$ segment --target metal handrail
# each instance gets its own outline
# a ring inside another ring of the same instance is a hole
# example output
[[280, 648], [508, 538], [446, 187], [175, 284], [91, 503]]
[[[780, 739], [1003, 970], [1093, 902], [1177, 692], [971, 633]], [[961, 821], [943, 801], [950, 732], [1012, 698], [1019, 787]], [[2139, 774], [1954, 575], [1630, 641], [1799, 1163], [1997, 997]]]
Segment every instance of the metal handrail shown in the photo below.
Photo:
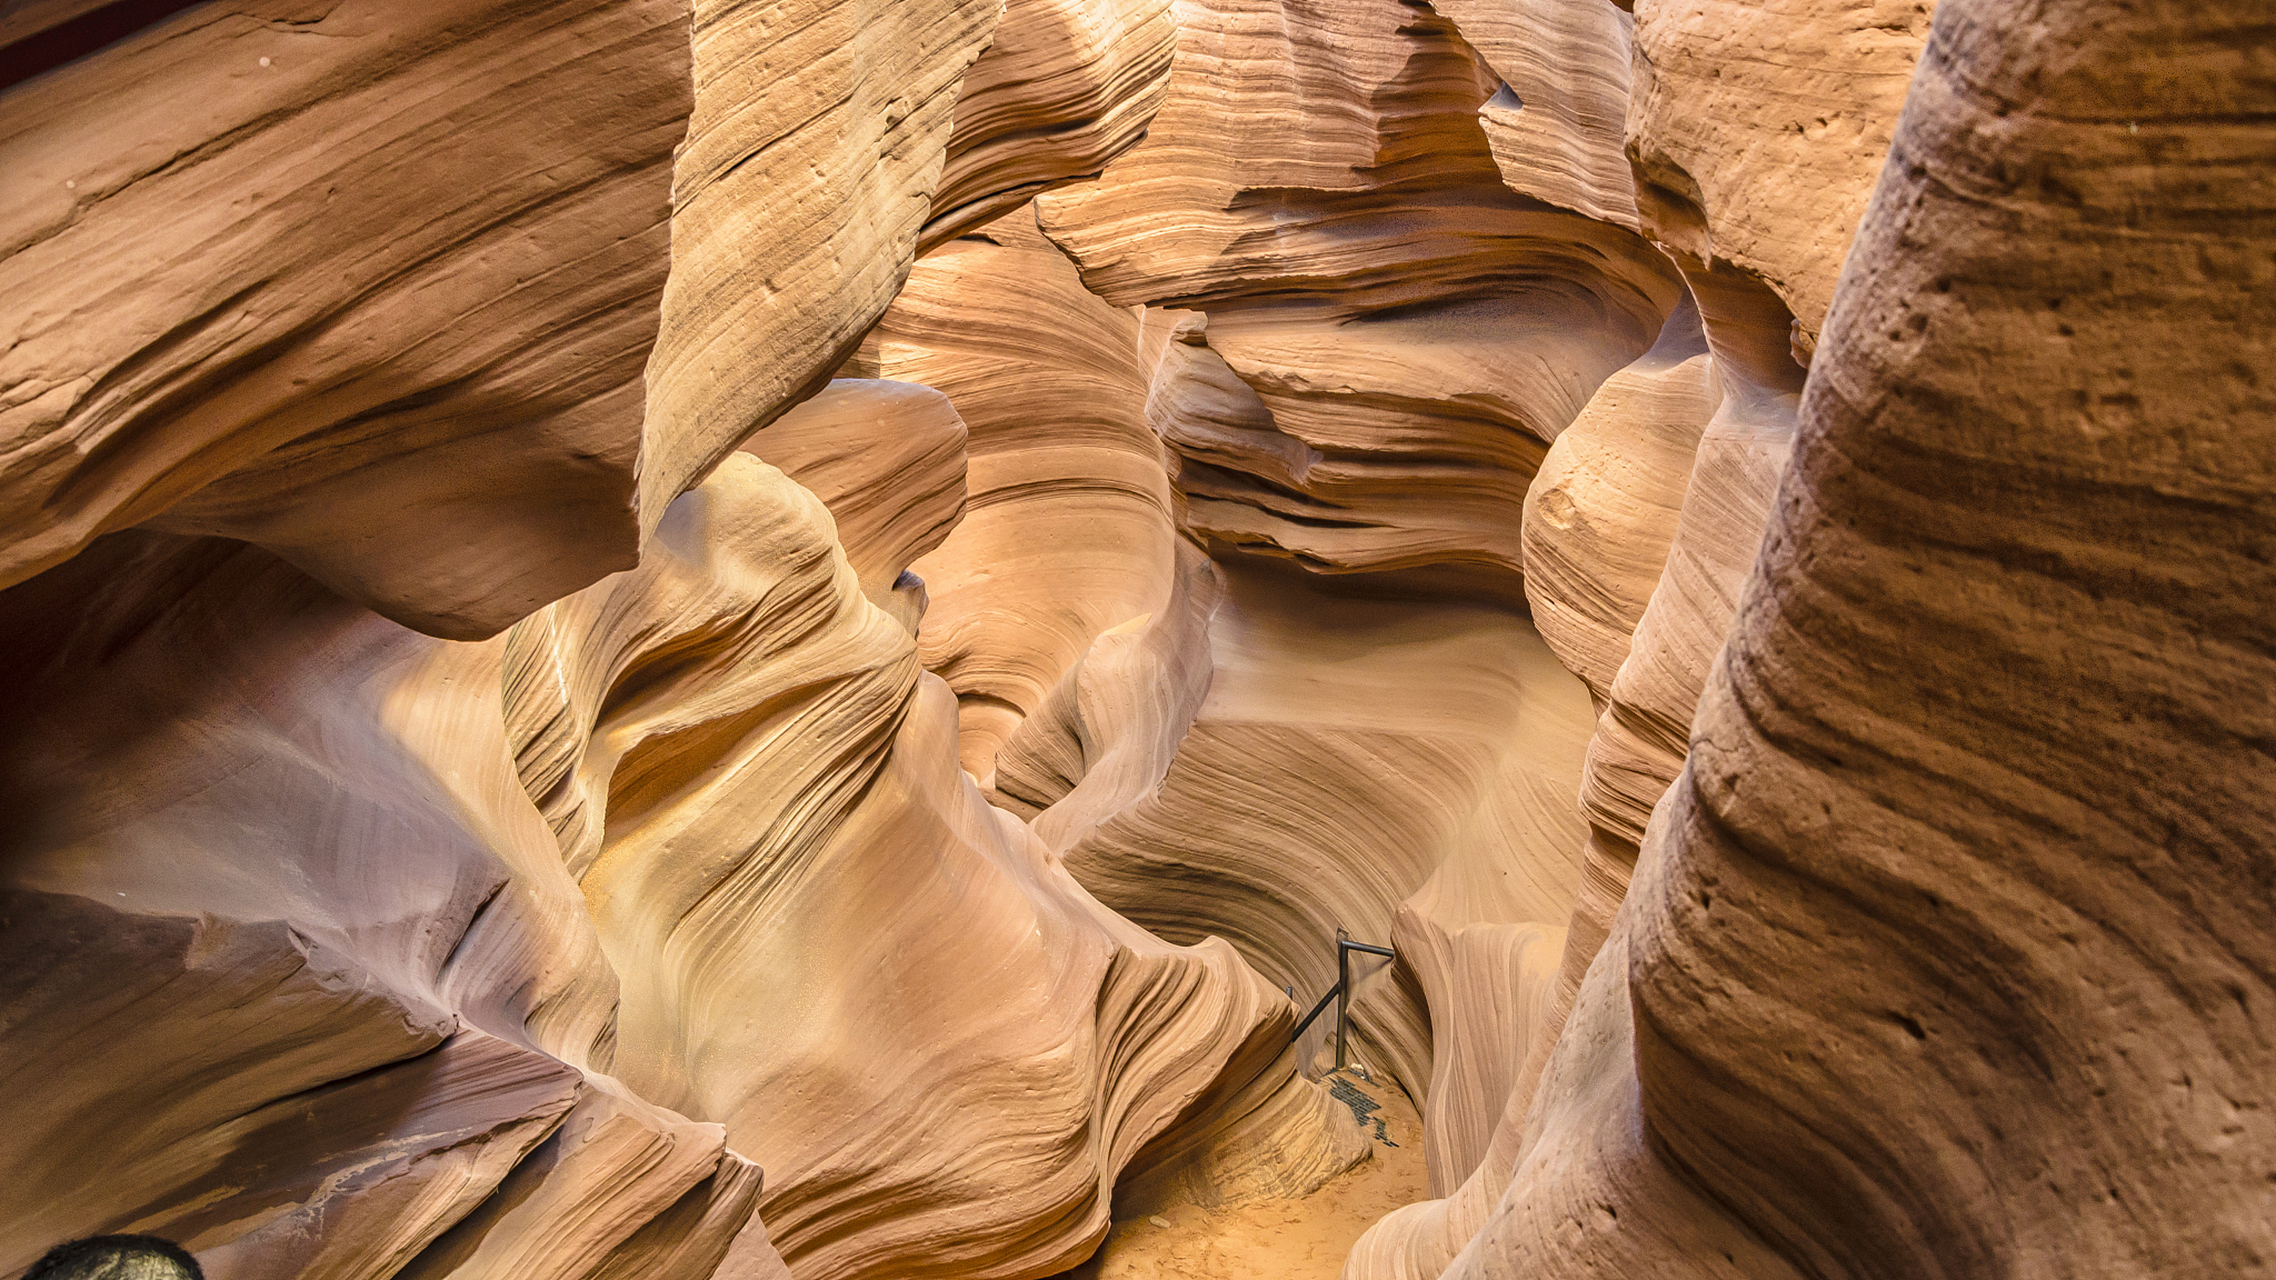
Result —
[[[1336, 1037], [1335, 1070], [1342, 1071], [1347, 1061], [1348, 995], [1350, 987], [1349, 954], [1354, 951], [1390, 959], [1395, 958], [1395, 952], [1392, 948], [1351, 941], [1345, 929], [1337, 928], [1338, 978], [1336, 984], [1326, 992], [1291, 1032], [1289, 1043], [1294, 1044], [1326, 1008], [1330, 1000], [1338, 1000], [1338, 1015]], [[1286, 987], [1286, 991], [1293, 1001], [1293, 987]]]

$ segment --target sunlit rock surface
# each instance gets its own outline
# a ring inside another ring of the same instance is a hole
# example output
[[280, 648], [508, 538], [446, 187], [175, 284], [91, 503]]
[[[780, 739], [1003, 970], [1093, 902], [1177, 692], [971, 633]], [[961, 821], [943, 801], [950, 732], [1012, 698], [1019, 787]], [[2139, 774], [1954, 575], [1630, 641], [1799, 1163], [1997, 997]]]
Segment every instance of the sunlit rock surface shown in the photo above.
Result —
[[[2256, 1275], [2276, 1253], [2268, 1212], [2271, 586], [2271, 28], [2246, 8], [1972, 0], [658, 0], [117, 6], [38, 0], [0, 16], [0, 928], [0, 1280], [70, 1236], [146, 1230], [184, 1241], [218, 1280], [876, 1280], [1082, 1276], [1103, 1239], [1352, 1204], [1369, 1098], [1403, 1089], [1421, 1130], [1396, 1179], [1417, 1202], [1333, 1233], [1347, 1279]], [[1336, 1012], [1296, 1032], [1336, 976], [1339, 935], [1397, 950], [1352, 958], [1350, 1057], [1372, 1093], [1330, 1088]]]
[[1168, 599], [1175, 531], [1161, 445], [1144, 416], [1149, 373], [1139, 318], [1084, 291], [1072, 265], [1044, 240], [1024, 207], [922, 259], [856, 363], [870, 373], [927, 384], [947, 394], [969, 427], [969, 509], [945, 542], [913, 565], [930, 599], [918, 646], [924, 665], [944, 678], [959, 696], [963, 766], [986, 784], [998, 748], [1101, 632], [1153, 613]]
[[925, 250], [1013, 211], [1040, 192], [1095, 173], [1144, 135], [1166, 87], [1176, 32], [1171, 0], [1008, 0], [991, 44], [965, 76], [955, 111], [945, 167], [920, 244]]
[[1106, 1230], [1108, 1190], [1119, 1167], [1198, 1098], [1249, 1039], [1285, 1038], [1294, 1012], [1220, 941], [1187, 951], [1161, 942], [1098, 906], [1018, 821], [988, 806], [954, 762], [954, 697], [919, 667], [910, 633], [866, 600], [819, 501], [779, 472], [743, 455], [674, 505], [644, 566], [555, 605], [519, 626], [507, 642], [507, 718], [525, 783], [559, 836], [624, 990], [613, 1041], [615, 1071], [643, 1095], [726, 1125], [730, 1142], [771, 1171], [762, 1206], [774, 1239], [798, 1275], [1047, 1274], [1083, 1258]]

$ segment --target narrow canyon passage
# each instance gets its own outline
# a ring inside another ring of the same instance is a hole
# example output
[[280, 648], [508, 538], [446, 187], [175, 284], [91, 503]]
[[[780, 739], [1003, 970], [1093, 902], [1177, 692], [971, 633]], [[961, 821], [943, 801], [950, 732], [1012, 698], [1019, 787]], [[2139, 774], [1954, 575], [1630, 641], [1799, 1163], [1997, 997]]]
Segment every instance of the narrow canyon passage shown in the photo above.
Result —
[[2210, 0], [33, 0], [0, 8], [0, 1280], [1877, 1280], [2276, 1275], [2276, 201], [2276, 24]]

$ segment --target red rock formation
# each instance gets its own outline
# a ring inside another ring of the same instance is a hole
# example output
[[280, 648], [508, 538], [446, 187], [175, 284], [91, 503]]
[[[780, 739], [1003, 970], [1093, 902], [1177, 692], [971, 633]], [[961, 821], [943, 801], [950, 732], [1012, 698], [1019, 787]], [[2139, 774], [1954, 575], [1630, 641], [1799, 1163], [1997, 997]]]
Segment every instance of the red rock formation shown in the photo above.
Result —
[[1336, 930], [1397, 945], [1351, 992], [1355, 1055], [1418, 1102], [1431, 1195], [1371, 1227], [1347, 1278], [2257, 1274], [2274, 1256], [2267, 1017], [2272, 443], [2270, 26], [2207, 4], [1961, 0], [1129, 0], [744, 0], [218, 6], [39, 0], [0, 12], [0, 713], [0, 1278], [69, 1235], [136, 1229], [183, 1239], [216, 1278], [1034, 1280], [1079, 1264], [1119, 1217], [1310, 1191], [1370, 1150], [1293, 1020], [1333, 976]]
[[0, 483], [0, 583], [22, 581], [112, 530], [137, 525], [257, 541], [351, 598], [410, 625], [457, 638], [490, 634], [545, 601], [634, 561], [639, 540], [631, 509], [642, 422], [641, 382], [667, 266], [672, 151], [691, 106], [684, 10], [679, 4], [511, 5], [472, 0], [406, 9], [353, 1], [325, 7], [196, 8], [0, 95], [0, 161], [14, 176], [0, 208], [0, 295], [8, 298], [8, 343], [0, 359], [8, 464]]
[[918, 647], [923, 662], [958, 693], [963, 767], [987, 784], [997, 749], [1100, 633], [1163, 608], [1168, 594], [1175, 537], [1161, 444], [1144, 417], [1148, 373], [1136, 318], [1084, 291], [1071, 264], [1034, 229], [1032, 211], [1024, 207], [922, 259], [856, 362], [871, 373], [925, 383], [947, 394], [970, 426], [971, 508], [942, 546], [914, 563], [931, 599]]

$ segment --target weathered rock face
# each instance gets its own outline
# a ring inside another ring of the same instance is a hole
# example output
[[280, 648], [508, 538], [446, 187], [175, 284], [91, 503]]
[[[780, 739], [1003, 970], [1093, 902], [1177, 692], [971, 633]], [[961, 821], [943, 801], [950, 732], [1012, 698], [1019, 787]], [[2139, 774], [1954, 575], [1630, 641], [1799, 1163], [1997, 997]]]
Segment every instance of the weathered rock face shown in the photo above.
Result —
[[[962, 75], [997, 26], [993, 5], [650, 5], [182, 13], [0, 92], [0, 143], [36, 181], [10, 187], [7, 499], [9, 738], [0, 781], [18, 818], [4, 852], [11, 989], [0, 1065], [23, 1113], [0, 1152], [12, 1190], [0, 1272], [17, 1271], [57, 1238], [125, 1228], [179, 1236], [221, 1277], [784, 1275], [757, 1209], [768, 1204], [801, 1271], [1037, 1275], [1078, 1259], [1104, 1231], [1108, 1187], [1125, 1165], [1227, 1121], [1224, 1102], [1270, 1069], [1291, 1013], [1223, 946], [1171, 948], [1102, 910], [954, 771], [944, 693], [914, 663], [922, 594], [901, 576], [964, 510], [964, 425], [937, 391], [891, 383], [844, 383], [759, 438], [840, 510], [734, 448], [824, 379], [898, 288], [942, 168]], [[899, 1021], [916, 1054], [810, 1018], [829, 999], [870, 1020], [883, 975], [811, 950], [815, 895], [885, 956], [964, 985], [950, 1007], [1028, 990], [1002, 1013], [1017, 1038]], [[1143, 127], [1146, 78], [1114, 72], [1082, 96], [1123, 124], [1083, 144], [1094, 167]], [[965, 200], [1028, 184], [1035, 165], [1012, 137], [959, 171]], [[1001, 1095], [1016, 1100], [1024, 1158], [947, 1132]], [[802, 793], [740, 857], [683, 866], [675, 855]], [[829, 1085], [805, 1127], [748, 1125], [757, 1091]], [[717, 1001], [755, 993], [807, 1018], [805, 1049]], [[84, 15], [53, 5], [8, 29], [36, 43]], [[1067, 108], [1022, 99], [1017, 76], [990, 100], [1026, 122]], [[749, 923], [773, 910], [804, 923], [754, 948]], [[910, 934], [876, 933], [880, 900], [909, 914]], [[866, 1104], [839, 1090], [884, 1057]], [[967, 1106], [925, 1112], [923, 1099], [977, 1086]], [[955, 929], [920, 907], [964, 895]], [[746, 985], [696, 996], [723, 963]], [[873, 899], [846, 898], [833, 874], [871, 883]]]
[[[13, 974], [7, 1070], [27, 1124], [10, 1125], [4, 1155], [14, 1185], [4, 1264], [21, 1268], [54, 1239], [106, 1229], [159, 1230], [217, 1258], [215, 1275], [599, 1274], [648, 1222], [740, 1178], [717, 1126], [697, 1125], [620, 1092], [593, 1049], [610, 1020], [616, 985], [548, 833], [519, 792], [495, 700], [497, 645], [457, 645], [417, 635], [341, 599], [265, 552], [239, 544], [127, 532], [7, 594], [13, 668], [39, 673], [38, 694], [12, 703], [6, 776], [15, 826], [7, 853]], [[675, 1246], [720, 1253], [749, 1226], [752, 1186], [687, 1225]], [[87, 1070], [93, 1059], [134, 1064], [113, 1074]], [[542, 1205], [581, 1205], [572, 1222]]]
[[[2198, 887], [2245, 871], [2268, 826], [2237, 772], [2184, 765], [2191, 753], [2235, 752], [2265, 703], [2216, 694], [2267, 681], [2245, 652], [2167, 643], [2175, 633], [2251, 635], [2260, 597], [2267, 486], [2254, 463], [2200, 465], [2228, 448], [2263, 451], [2251, 340], [2209, 357], [2202, 333], [2254, 331], [2249, 277], [2201, 269], [2276, 235], [2265, 199], [2237, 184], [2231, 105], [2269, 86], [2213, 50], [2242, 38], [2212, 12], [2018, 11], [1951, 0], [1943, 11], [1815, 364], [1798, 445], [1726, 652], [1700, 704], [1692, 757], [1654, 821], [1630, 904], [1590, 974], [1513, 1153], [1514, 1179], [1449, 1274], [1955, 1275], [2046, 1265], [2056, 1274], [2249, 1268], [2269, 1250], [2254, 1154], [2251, 945], [2228, 933]], [[2095, 116], [2112, 83], [2168, 85], [2150, 124]], [[2127, 392], [2103, 400], [2090, 380], [2123, 369]], [[2221, 1120], [2195, 1108], [2200, 1080], [2222, 1097]], [[2182, 211], [2154, 194], [2179, 181], [2197, 193]], [[2219, 809], [2218, 829], [2179, 816]]]
[[[1106, 1193], [1121, 1165], [1195, 1101], [1249, 1039], [1285, 1038], [1293, 1014], [1221, 941], [1188, 951], [1166, 945], [1101, 909], [1015, 820], [988, 807], [955, 765], [953, 697], [917, 665], [910, 633], [867, 602], [818, 502], [783, 475], [745, 455], [677, 502], [644, 566], [553, 606], [520, 625], [507, 642], [507, 718], [525, 783], [557, 833], [624, 990], [613, 1040], [615, 1072], [640, 1094], [726, 1125], [729, 1139], [776, 1179], [762, 1203], [775, 1240], [799, 1275], [1047, 1274], [1084, 1258], [1106, 1228]], [[1009, 1113], [1023, 1123], [982, 1137], [975, 1118]], [[871, 449], [875, 479], [895, 474], [888, 449]]]
[[[870, 603], [821, 503], [778, 471], [741, 454], [673, 506], [643, 567], [585, 590], [480, 646], [423, 638], [343, 601], [266, 553], [236, 544], [127, 533], [9, 594], [17, 659], [50, 693], [16, 707], [6, 774], [17, 814], [8, 938], [29, 986], [12, 997], [8, 1062], [29, 1115], [0, 1150], [14, 1184], [47, 1189], [5, 1233], [23, 1266], [46, 1240], [122, 1226], [165, 1231], [222, 1260], [217, 1275], [612, 1275], [651, 1255], [722, 1267], [732, 1248], [767, 1266], [778, 1244], [801, 1274], [1047, 1274], [1082, 1258], [1104, 1232], [1112, 1179], [1176, 1121], [1213, 1122], [1213, 1096], [1242, 1088], [1280, 1056], [1294, 1012], [1222, 943], [1174, 948], [1108, 913], [954, 768], [952, 698], [917, 666], [908, 628]], [[934, 448], [939, 396], [920, 388], [854, 383], [820, 406], [871, 401], [870, 481], [901, 474]], [[962, 487], [936, 486], [934, 509], [851, 528], [883, 578], [952, 520]], [[125, 1043], [141, 1068], [125, 1079], [70, 1069], [89, 1045]], [[90, 1129], [142, 1157], [142, 1175], [88, 1155]], [[1007, 1109], [1025, 1126], [976, 1144], [965, 1125]], [[940, 1035], [941, 1009], [967, 1011], [962, 1034]], [[765, 1194], [744, 1152], [772, 1167]]]
[[[2267, 35], [2210, 6], [2021, 8], [1947, 0], [1826, 330], [1794, 462], [1725, 658], [1702, 703], [1694, 759], [1670, 804], [1633, 925], [1629, 976], [1644, 1114], [1670, 1157], [1797, 1266], [1821, 1274], [1886, 1275], [2050, 1267], [2058, 1274], [2253, 1269], [2268, 1258], [2266, 1113], [2265, 944], [2242, 904], [2264, 902], [2272, 815], [2263, 756], [2268, 684], [2269, 413], [2266, 264], [2276, 229], [2264, 182], [2267, 136], [2234, 123], [2276, 84], [2238, 51]], [[1724, 982], [1775, 955], [1790, 974], [1878, 974], [1876, 984]], [[1845, 1100], [1863, 1097], [1929, 1123], [1863, 1132]], [[1766, 1033], [1809, 1053], [1765, 1052]]]
[[1398, 952], [1355, 963], [1352, 1055], [1419, 1104], [1430, 1195], [1371, 1226], [1346, 1278], [2257, 1274], [2271, 1259], [2270, 875], [2276, 217], [2269, 24], [2208, 5], [1895, 0], [745, 0], [98, 6], [43, 0], [0, 17], [0, 755], [0, 1278], [64, 1237], [129, 1229], [182, 1239], [218, 1280], [1041, 1279], [1082, 1263], [1116, 1218], [1312, 1191], [1371, 1148], [1326, 1088], [1329, 1032], [1295, 1021], [1335, 976], [1338, 931]]
[[1040, 192], [1096, 173], [1144, 135], [1167, 85], [1176, 27], [1168, 0], [1008, 0], [994, 40], [965, 76], [947, 149], [946, 165], [920, 245], [927, 250], [1016, 209]]
[[77, 552], [103, 532], [135, 525], [256, 541], [358, 602], [438, 635], [477, 637], [637, 557], [633, 480], [642, 435], [642, 378], [669, 259], [671, 155], [691, 106], [685, 8], [671, 3], [385, 5], [195, 7], [102, 52], [8, 89], [0, 105], [0, 160], [14, 176], [0, 211], [0, 294], [10, 301], [0, 380], [7, 446], [3, 582], [16, 582]]
[[930, 600], [918, 647], [924, 666], [942, 676], [958, 694], [963, 767], [987, 784], [997, 750], [1100, 633], [1161, 609], [1168, 598], [1175, 530], [1161, 444], [1144, 417], [1149, 373], [1139, 319], [1083, 290], [1073, 266], [1044, 240], [1023, 208], [926, 256], [855, 362], [867, 371], [935, 386], [950, 397], [969, 425], [970, 506], [954, 533], [914, 565]]
[[[265, 546], [349, 598], [432, 635], [476, 639], [634, 560], [665, 506], [749, 434], [814, 390], [884, 309], [908, 268], [947, 154], [963, 74], [995, 35], [997, 6], [981, 0], [878, 6], [847, 0], [426, 5], [415, 13], [350, 2], [192, 9], [4, 91], [0, 157], [18, 177], [0, 208], [0, 291], [11, 300], [0, 412], [8, 415], [3, 582], [19, 581], [124, 526], [236, 537]], [[1144, 128], [1167, 51], [1160, 10], [1099, 5], [1029, 5], [1014, 17], [995, 79], [973, 87], [997, 125], [963, 141], [953, 198], [960, 206], [1018, 204], [1038, 181], [1092, 170]], [[1096, 111], [1118, 123], [1072, 142], [1054, 123]], [[48, 5], [26, 29], [74, 16]]]
[[1607, 376], [1644, 350], [1679, 293], [1671, 266], [1631, 231], [1546, 206], [1505, 186], [1476, 112], [1494, 91], [1493, 79], [1445, 18], [1387, 0], [1321, 4], [1212, 0], [1181, 9], [1179, 61], [1150, 135], [1097, 181], [1039, 199], [1044, 228], [1082, 266], [1084, 282], [1114, 303], [1205, 309], [1208, 319], [1157, 370], [1150, 416], [1176, 453], [1187, 528], [1203, 538], [1332, 573], [1428, 569], [1468, 590], [1518, 597], [1522, 553], [1510, 519], [1546, 448]]

